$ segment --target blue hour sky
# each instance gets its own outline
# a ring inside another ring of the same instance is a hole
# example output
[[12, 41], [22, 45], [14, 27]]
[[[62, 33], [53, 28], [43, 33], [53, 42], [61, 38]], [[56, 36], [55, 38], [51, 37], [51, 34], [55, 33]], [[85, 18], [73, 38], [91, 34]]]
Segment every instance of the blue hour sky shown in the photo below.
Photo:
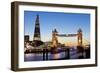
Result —
[[69, 13], [53, 12], [45, 12], [29, 11], [24, 11], [24, 28], [25, 26], [24, 31], [25, 35], [29, 35], [30, 36], [30, 40], [33, 40], [34, 30], [36, 18], [37, 13], [39, 16], [40, 25], [41, 35], [41, 40], [44, 41], [50, 41], [52, 38], [52, 31], [55, 27], [56, 28], [59, 34], [74, 34], [78, 32], [76, 31], [80, 28], [82, 29], [83, 33], [83, 38], [89, 41], [90, 39], [90, 14], [76, 13]]

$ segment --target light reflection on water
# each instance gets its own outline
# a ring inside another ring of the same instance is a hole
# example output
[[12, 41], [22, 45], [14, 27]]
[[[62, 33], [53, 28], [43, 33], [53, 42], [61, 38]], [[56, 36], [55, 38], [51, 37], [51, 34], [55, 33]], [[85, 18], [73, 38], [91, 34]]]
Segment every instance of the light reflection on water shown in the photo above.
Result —
[[[32, 53], [30, 54], [25, 54], [24, 57], [24, 61], [43, 61], [43, 54], [41, 53]], [[65, 52], [62, 52], [54, 54], [48, 53], [48, 60], [58, 59], [65, 58]], [[72, 50], [71, 48], [69, 53], [70, 55], [70, 59], [77, 59], [79, 54], [77, 54], [77, 49], [76, 48], [72, 48]], [[84, 57], [85, 57], [85, 56], [84, 55]]]
[[[42, 61], [43, 59], [43, 54], [41, 53], [42, 54], [37, 53], [39, 54], [34, 54], [30, 53], [32, 54], [25, 54], [24, 56], [24, 60], [27, 61]], [[49, 52], [48, 56], [48, 60], [55, 59], [63, 58], [64, 56], [64, 52], [61, 53], [54, 54], [50, 54]]]

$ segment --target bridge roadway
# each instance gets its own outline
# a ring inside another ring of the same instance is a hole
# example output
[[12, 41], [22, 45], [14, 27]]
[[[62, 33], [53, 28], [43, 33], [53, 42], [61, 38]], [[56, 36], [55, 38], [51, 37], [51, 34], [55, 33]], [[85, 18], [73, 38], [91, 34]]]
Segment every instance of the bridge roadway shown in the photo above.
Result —
[[77, 34], [57, 34], [57, 36], [62, 37], [73, 37], [79, 35]]

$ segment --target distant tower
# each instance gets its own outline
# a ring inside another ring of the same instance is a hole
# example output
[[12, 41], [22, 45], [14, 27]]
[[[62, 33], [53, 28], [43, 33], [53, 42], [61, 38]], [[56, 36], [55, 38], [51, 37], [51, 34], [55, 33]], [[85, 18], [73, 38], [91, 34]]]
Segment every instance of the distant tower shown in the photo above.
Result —
[[53, 47], [57, 48], [58, 44], [57, 34], [58, 34], [57, 30], [55, 28], [53, 32], [52, 30], [52, 47]]
[[39, 20], [39, 16], [38, 14], [36, 18], [35, 25], [34, 36], [33, 41], [41, 41], [40, 32], [40, 25]]
[[78, 31], [78, 46], [82, 46], [82, 30], [80, 28]]
[[24, 41], [27, 42], [29, 42], [29, 35], [25, 35], [24, 37]]

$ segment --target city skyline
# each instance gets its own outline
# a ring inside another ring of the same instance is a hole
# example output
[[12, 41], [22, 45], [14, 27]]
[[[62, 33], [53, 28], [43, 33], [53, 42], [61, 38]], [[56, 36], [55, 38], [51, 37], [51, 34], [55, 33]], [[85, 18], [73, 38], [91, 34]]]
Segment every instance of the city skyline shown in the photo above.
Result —
[[[24, 11], [24, 27], [25, 27], [24, 31], [25, 35], [29, 35], [30, 36], [30, 40], [33, 40], [34, 31], [36, 18], [37, 14], [39, 15], [40, 26], [41, 36], [41, 40], [45, 42], [46, 41], [51, 41], [52, 39], [52, 30], [54, 30], [56, 28], [59, 34], [76, 34], [78, 29], [81, 28], [83, 32], [83, 38], [84, 38], [90, 42], [90, 16], [89, 14], [77, 13], [68, 13], [52, 12], [45, 12], [29, 11]], [[77, 43], [77, 38], [73, 37], [75, 38], [71, 37], [58, 37], [58, 39], [60, 43], [64, 43], [64, 45], [67, 41], [67, 44], [72, 44], [73, 42], [73, 44]]]

